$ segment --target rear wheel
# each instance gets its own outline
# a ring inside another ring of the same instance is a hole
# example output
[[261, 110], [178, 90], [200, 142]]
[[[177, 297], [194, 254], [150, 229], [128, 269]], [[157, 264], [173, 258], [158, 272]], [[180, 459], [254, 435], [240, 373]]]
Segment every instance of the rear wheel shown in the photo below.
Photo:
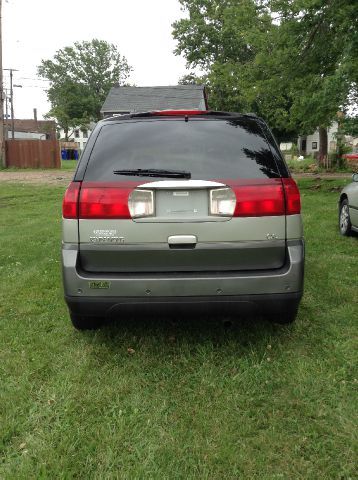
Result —
[[104, 321], [104, 317], [93, 317], [91, 316], [81, 315], [70, 312], [70, 315], [72, 323], [75, 328], [79, 330], [94, 330], [99, 328], [103, 325]]
[[351, 228], [351, 224], [349, 212], [348, 201], [349, 200], [345, 199], [340, 203], [339, 218], [339, 227], [341, 235], [348, 236], [350, 235], [352, 231]]

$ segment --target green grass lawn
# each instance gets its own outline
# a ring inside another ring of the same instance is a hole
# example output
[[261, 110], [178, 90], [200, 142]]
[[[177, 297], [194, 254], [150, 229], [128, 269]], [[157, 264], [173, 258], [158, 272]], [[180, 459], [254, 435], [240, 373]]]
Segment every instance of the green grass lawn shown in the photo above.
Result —
[[62, 160], [61, 163], [61, 169], [66, 170], [75, 170], [77, 166], [78, 162], [77, 160]]
[[357, 400], [358, 238], [342, 238], [337, 231], [337, 191], [347, 180], [322, 181], [302, 180], [301, 185], [307, 251], [305, 294], [296, 323], [286, 328], [255, 320], [234, 321], [229, 328], [217, 318], [182, 319], [165, 318], [158, 320], [139, 317], [116, 322], [96, 332], [77, 333], [71, 326], [63, 299], [59, 259], [62, 188], [5, 184], [0, 187], [1, 224], [0, 291], [0, 479], [110, 479], [330, 479], [345, 480], [357, 478]]

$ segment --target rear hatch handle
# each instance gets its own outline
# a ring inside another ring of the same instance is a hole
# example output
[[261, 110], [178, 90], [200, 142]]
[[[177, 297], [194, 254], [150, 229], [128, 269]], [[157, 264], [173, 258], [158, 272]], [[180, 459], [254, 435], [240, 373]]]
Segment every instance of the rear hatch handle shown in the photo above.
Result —
[[168, 242], [169, 248], [174, 249], [190, 249], [195, 248], [195, 247], [197, 243], [197, 237], [194, 235], [174, 235], [168, 237]]

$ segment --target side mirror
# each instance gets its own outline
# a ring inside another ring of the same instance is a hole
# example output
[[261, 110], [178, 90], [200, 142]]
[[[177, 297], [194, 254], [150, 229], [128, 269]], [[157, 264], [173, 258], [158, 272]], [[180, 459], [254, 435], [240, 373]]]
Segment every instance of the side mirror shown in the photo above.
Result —
[[352, 178], [354, 182], [358, 182], [358, 173], [354, 173], [352, 176]]

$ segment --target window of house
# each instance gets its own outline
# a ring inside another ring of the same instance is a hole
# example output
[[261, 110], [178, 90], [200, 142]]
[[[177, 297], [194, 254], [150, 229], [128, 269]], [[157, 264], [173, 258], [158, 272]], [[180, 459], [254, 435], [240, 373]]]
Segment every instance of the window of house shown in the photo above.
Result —
[[75, 138], [79, 138], [80, 134], [78, 129], [74, 130], [74, 132]]
[[88, 138], [88, 131], [86, 130], [82, 130], [83, 138]]
[[312, 142], [312, 150], [317, 150], [317, 142]]

